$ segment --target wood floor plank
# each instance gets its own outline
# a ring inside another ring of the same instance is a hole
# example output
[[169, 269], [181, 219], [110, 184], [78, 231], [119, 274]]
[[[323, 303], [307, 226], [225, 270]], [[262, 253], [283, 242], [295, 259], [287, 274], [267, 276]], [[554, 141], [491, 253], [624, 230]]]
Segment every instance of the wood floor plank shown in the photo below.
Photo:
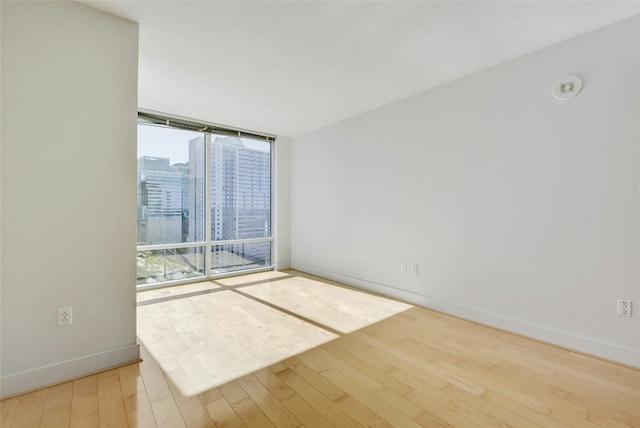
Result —
[[297, 356], [298, 360], [299, 359], [310, 368], [316, 372], [320, 372], [330, 367], [329, 365], [321, 359], [316, 356], [314, 352], [305, 352]]
[[48, 392], [45, 404], [45, 408], [41, 422], [41, 427], [68, 427], [70, 423], [73, 386], [72, 382], [68, 382], [63, 384], [58, 385], [48, 388]]
[[[285, 361], [288, 367], [312, 385], [330, 401], [336, 401], [345, 395], [345, 392], [333, 383], [329, 381], [319, 373], [312, 369], [297, 358], [291, 358]], [[320, 354], [322, 350], [318, 349], [315, 353], [316, 355]]]
[[145, 391], [138, 394], [128, 395], [123, 398], [129, 428], [157, 428], [157, 423], [151, 405]]
[[622, 405], [629, 404], [636, 408], [633, 395], [636, 394], [640, 385], [628, 386], [618, 382], [609, 380], [605, 377], [600, 376], [589, 368], [581, 371], [580, 366], [564, 365], [556, 363], [545, 354], [545, 358], [535, 358], [526, 353], [529, 348], [525, 351], [520, 349], [517, 345], [511, 344], [503, 344], [497, 349], [503, 351], [508, 348], [507, 353], [514, 355], [519, 361], [529, 363], [520, 369], [534, 371], [537, 369], [537, 373], [543, 376], [554, 376], [558, 378], [563, 382], [569, 383], [581, 390], [589, 390], [599, 395], [606, 394], [610, 395], [612, 399], [620, 401]]
[[178, 407], [187, 428], [214, 428], [215, 425], [206, 409], [196, 397], [194, 400], [190, 400], [184, 401], [178, 404]]
[[49, 408], [44, 411], [41, 421], [40, 428], [47, 428], [68, 427], [70, 423], [71, 409], [71, 402], [66, 404], [62, 404], [58, 406]]
[[452, 426], [441, 419], [432, 414], [428, 412], [423, 412], [420, 416], [416, 418], [416, 422], [420, 424], [421, 426], [431, 428], [447, 428]]
[[412, 418], [413, 415], [407, 415], [373, 394], [365, 388], [357, 384], [333, 368], [323, 371], [322, 375], [328, 378], [355, 399], [372, 410], [378, 415], [394, 426], [411, 427], [420, 427]]
[[198, 395], [185, 395], [180, 389], [174, 381], [176, 376], [187, 376], [182, 371], [179, 372], [175, 371], [171, 373], [171, 378], [167, 381], [175, 402], [187, 428], [210, 428], [215, 426], [211, 418], [202, 403]]
[[549, 418], [562, 422], [569, 425], [577, 426], [586, 425], [586, 420], [588, 413], [588, 409], [582, 406], [572, 403], [565, 398], [567, 391], [549, 384], [543, 383], [537, 378], [533, 378], [515, 372], [510, 378], [504, 381], [504, 387], [517, 391], [526, 389], [529, 395], [539, 402], [544, 403], [551, 408]]
[[595, 400], [607, 398], [610, 406], [624, 412], [640, 417], [640, 410], [638, 396], [634, 397], [633, 394], [638, 394], [638, 390], [635, 390], [622, 385], [615, 386], [605, 380], [599, 379], [595, 379], [585, 376], [581, 378], [563, 371], [556, 373], [555, 378], [558, 382], [577, 394]]
[[590, 410], [587, 417], [588, 421], [602, 427], [611, 428], [625, 428], [639, 426], [637, 423], [630, 424], [627, 419], [619, 417], [619, 415], [605, 415], [593, 410]]
[[545, 426], [557, 428], [568, 428], [571, 426], [562, 422], [552, 420], [549, 416], [552, 410], [550, 407], [548, 412], [541, 413], [528, 406], [513, 400], [509, 397], [495, 392], [491, 390], [486, 390], [482, 397], [489, 403], [503, 408], [517, 414], [538, 426]]
[[272, 394], [279, 400], [282, 400], [296, 393], [280, 379], [277, 377], [277, 373], [287, 368], [287, 366], [283, 364], [284, 369], [277, 370], [275, 366], [259, 370], [253, 373], [254, 375], [265, 387]]
[[98, 408], [100, 427], [108, 427], [119, 428], [127, 425], [127, 418], [122, 395], [118, 370], [111, 370], [97, 375], [98, 401]]
[[509, 383], [508, 380], [515, 378], [517, 371], [509, 371], [509, 376], [505, 378], [501, 376], [497, 378], [492, 371], [486, 372], [469, 365], [463, 367], [468, 373], [472, 373], [477, 377], [473, 378], [487, 388], [483, 396], [490, 392], [501, 398], [516, 402], [537, 412], [544, 415], [549, 415], [552, 409], [552, 404], [538, 399], [536, 394], [533, 394], [534, 390], [529, 388], [523, 383], [517, 386], [513, 382]]
[[[565, 396], [567, 401], [573, 404], [589, 409], [589, 414], [594, 412], [600, 415], [600, 419], [611, 419], [627, 425], [640, 427], [640, 417], [635, 416], [623, 411], [621, 411], [611, 406], [603, 404], [602, 402], [589, 398], [584, 397], [576, 394], [570, 393]], [[640, 406], [640, 391], [639, 389], [638, 406]]]
[[153, 401], [151, 401], [151, 405], [156, 421], [157, 426], [160, 428], [186, 428], [186, 425], [176, 402], [171, 394], [168, 395]]
[[324, 347], [330, 352], [343, 361], [351, 366], [356, 368], [370, 378], [373, 379], [386, 388], [391, 390], [400, 395], [404, 395], [410, 391], [409, 387], [387, 374], [387, 370], [383, 370], [369, 363], [367, 358], [364, 358], [364, 355], [355, 355], [351, 352], [347, 351], [340, 347], [339, 340]]
[[336, 406], [313, 386], [304, 379], [298, 375], [291, 369], [288, 369], [278, 373], [278, 376], [319, 413], [331, 423], [336, 426], [348, 428], [359, 428], [363, 426], [340, 408]]
[[324, 416], [315, 409], [300, 396], [296, 394], [285, 397], [282, 401], [283, 405], [288, 408], [293, 415], [304, 424], [303, 426], [307, 428], [328, 428], [335, 427], [324, 418]]
[[454, 352], [458, 352], [464, 355], [462, 358], [466, 361], [472, 361], [477, 364], [487, 364], [504, 368], [510, 370], [517, 370], [521, 365], [519, 361], [514, 361], [505, 357], [494, 349], [482, 344], [475, 343], [467, 344], [462, 343], [458, 340], [452, 339], [446, 339], [439, 343], [429, 343], [429, 345], [436, 347], [441, 346]]
[[579, 413], [572, 409], [565, 407], [559, 407], [553, 409], [550, 415], [550, 418], [576, 427], [592, 428], [596, 428], [599, 426], [597, 424], [593, 423], [588, 420], [588, 411], [584, 415]]
[[481, 411], [490, 418], [500, 421], [509, 426], [524, 428], [534, 428], [540, 426], [523, 416], [488, 402], [484, 397], [480, 397], [458, 388], [453, 385], [448, 385], [443, 391], [450, 396], [465, 404]]
[[371, 409], [354, 398], [348, 395], [343, 396], [335, 402], [347, 413], [365, 427], [388, 428], [394, 426], [382, 418]]
[[45, 389], [31, 394], [27, 394], [20, 397], [18, 403], [15, 415], [12, 422], [12, 426], [23, 428], [30, 428], [40, 426], [45, 406], [48, 389]]
[[409, 401], [403, 396], [388, 388], [384, 388], [376, 391], [373, 394], [384, 402], [390, 405], [405, 415], [414, 419], [418, 417], [424, 410]]
[[342, 359], [335, 356], [329, 352], [324, 352], [318, 355], [328, 357], [326, 361], [331, 367], [360, 386], [370, 392], [374, 392], [383, 389], [384, 385], [361, 371], [359, 366], [357, 369], [355, 366], [348, 363]]
[[7, 399], [0, 401], [0, 427], [5, 427], [12, 426], [13, 420], [16, 414], [20, 397], [15, 397], [13, 398]]
[[[448, 424], [457, 427], [479, 427], [479, 424], [469, 419], [464, 415], [456, 411], [455, 408], [450, 408], [447, 404], [443, 404], [438, 400], [431, 397], [424, 393], [417, 390], [414, 390], [407, 394], [407, 399], [422, 408], [431, 415], [437, 415], [437, 419], [444, 421]], [[427, 420], [432, 419], [425, 416]]]
[[48, 388], [48, 392], [45, 404], [45, 409], [48, 409], [60, 406], [61, 405], [70, 405], [72, 401], [73, 389], [73, 382], [67, 382], [62, 384], [61, 384]]
[[218, 428], [243, 428], [245, 425], [224, 397], [220, 397], [220, 398], [211, 402], [206, 405], [206, 408], [210, 416]]
[[376, 356], [369, 351], [374, 349], [371, 345], [351, 335], [347, 336], [344, 336], [339, 339], [328, 344], [327, 349], [334, 347], [342, 349], [351, 354], [356, 356], [360, 359], [376, 369], [380, 372], [386, 373], [393, 369], [395, 366], [389, 362]]
[[90, 428], [99, 427], [98, 407], [97, 376], [93, 375], [73, 381], [72, 403], [70, 428]]
[[478, 407], [473, 406], [468, 402], [462, 400], [454, 399], [449, 402], [448, 406], [457, 413], [475, 422], [480, 426], [486, 426], [508, 428], [512, 426], [506, 422], [501, 420], [495, 416], [486, 411], [483, 406], [481, 411]]
[[219, 389], [222, 394], [230, 405], [232, 405], [249, 397], [244, 390], [237, 382], [234, 381], [220, 386]]
[[171, 394], [167, 381], [162, 372], [161, 368], [144, 346], [141, 346], [141, 353], [144, 363], [140, 365], [141, 374], [150, 403], [171, 395]]
[[232, 407], [235, 412], [246, 426], [250, 428], [275, 428], [275, 425], [266, 416], [251, 398], [248, 397], [233, 404]]
[[403, 367], [415, 375], [421, 377], [431, 383], [438, 384], [443, 387], [450, 383], [477, 395], [481, 395], [485, 388], [467, 380], [441, 369], [418, 356], [413, 354], [417, 352], [407, 347], [400, 348], [384, 342], [372, 337], [368, 337], [362, 333], [358, 332], [353, 334], [376, 346], [373, 352], [381, 351], [392, 357], [398, 367]]
[[198, 396], [202, 404], [205, 405], [212, 401], [213, 401], [223, 396], [222, 395], [222, 394], [218, 388], [216, 387], [217, 388], [212, 388], [204, 391], [198, 394]]
[[145, 387], [140, 368], [140, 364], [132, 364], [125, 366], [118, 369], [118, 373], [120, 381], [122, 396], [125, 397], [141, 393], [146, 393]]
[[535, 379], [534, 388], [539, 388], [547, 392], [551, 392], [557, 397], [562, 397], [563, 402], [559, 405], [557, 400], [552, 396], [547, 398], [556, 401], [556, 406], [563, 405], [566, 407], [576, 407], [582, 409], [582, 413], [594, 407], [605, 413], [613, 412], [624, 415], [628, 415], [628, 418], [637, 420], [638, 416], [640, 401], [640, 393], [636, 393], [635, 399], [631, 394], [627, 397], [628, 402], [622, 402], [618, 399], [619, 395], [612, 396], [609, 394], [606, 407], [597, 404], [607, 397], [607, 393], [612, 391], [603, 388], [601, 395], [594, 389], [595, 385], [586, 384], [583, 382], [576, 382], [574, 378], [569, 379], [561, 375], [549, 376], [542, 376], [529, 373], [525, 370], [519, 368], [518, 372], [512, 375], [511, 379], [520, 379], [522, 383]]
[[276, 427], [287, 428], [295, 428], [301, 425], [300, 421], [253, 375], [249, 375], [241, 378], [237, 381], [250, 398], [253, 400], [262, 411]]
[[[152, 428], [279, 427], [285, 428], [370, 427], [469, 427], [640, 428], [640, 369], [618, 364], [423, 308], [400, 303], [294, 271], [288, 271], [186, 286], [147, 294], [139, 293], [138, 324], [142, 362], [97, 374], [1, 401], [1, 428], [83, 428], [126, 427]], [[283, 303], [289, 310], [280, 311], [278, 303]]]

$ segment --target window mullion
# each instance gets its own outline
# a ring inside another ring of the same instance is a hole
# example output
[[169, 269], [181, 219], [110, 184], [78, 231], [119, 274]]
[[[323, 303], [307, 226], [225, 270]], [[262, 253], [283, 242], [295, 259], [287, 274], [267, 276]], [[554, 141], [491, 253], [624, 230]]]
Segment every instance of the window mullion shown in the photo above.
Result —
[[[247, 133], [211, 132], [211, 127], [191, 126], [195, 122], [165, 118], [150, 118], [142, 113], [138, 128], [138, 227], [137, 286], [146, 289], [173, 283], [182, 283], [244, 272], [253, 272], [271, 268], [273, 248], [273, 139], [268, 137], [254, 138]], [[176, 143], [170, 150], [155, 143], [166, 140]]]
[[210, 277], [212, 270], [212, 238], [211, 234], [212, 226], [212, 203], [211, 199], [212, 189], [212, 152], [211, 148], [212, 140], [210, 133], [205, 133], [204, 141], [205, 145], [204, 149], [205, 155], [204, 177], [205, 185], [204, 192], [205, 210], [204, 214], [205, 218], [204, 224], [205, 232], [205, 277]]

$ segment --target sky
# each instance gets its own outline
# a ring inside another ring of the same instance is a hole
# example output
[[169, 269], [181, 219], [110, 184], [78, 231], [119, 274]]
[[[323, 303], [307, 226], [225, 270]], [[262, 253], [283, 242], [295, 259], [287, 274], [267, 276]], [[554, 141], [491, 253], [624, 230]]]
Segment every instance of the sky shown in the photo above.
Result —
[[[203, 133], [158, 126], [142, 125], [138, 125], [138, 134], [137, 157], [145, 156], [151, 156], [169, 158], [171, 164], [188, 162], [189, 158], [189, 141], [195, 138], [203, 136]], [[256, 140], [245, 138], [240, 138], [245, 147], [265, 151], [269, 150], [269, 143], [264, 141]]]

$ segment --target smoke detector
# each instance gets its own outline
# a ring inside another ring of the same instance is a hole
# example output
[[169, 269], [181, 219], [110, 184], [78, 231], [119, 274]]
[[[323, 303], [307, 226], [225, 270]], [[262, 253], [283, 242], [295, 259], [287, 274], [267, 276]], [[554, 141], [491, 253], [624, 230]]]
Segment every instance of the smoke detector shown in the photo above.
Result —
[[570, 99], [574, 97], [581, 91], [582, 87], [582, 80], [578, 77], [574, 75], [570, 75], [558, 80], [557, 80], [554, 86], [553, 90], [553, 94], [556, 99], [561, 100], [566, 100]]

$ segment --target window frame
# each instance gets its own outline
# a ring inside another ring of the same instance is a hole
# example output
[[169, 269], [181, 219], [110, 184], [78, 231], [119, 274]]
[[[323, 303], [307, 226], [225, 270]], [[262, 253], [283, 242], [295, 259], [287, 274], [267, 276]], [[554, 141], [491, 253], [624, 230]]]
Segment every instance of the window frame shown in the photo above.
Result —
[[[149, 110], [139, 109], [138, 113], [137, 126], [146, 125], [140, 121], [149, 120], [148, 125], [154, 125], [200, 132], [204, 137], [204, 194], [203, 231], [204, 241], [140, 245], [136, 243], [136, 254], [142, 251], [153, 251], [170, 249], [203, 247], [204, 257], [203, 275], [180, 279], [144, 284], [135, 283], [137, 291], [168, 287], [226, 277], [275, 270], [274, 257], [275, 244], [274, 229], [274, 198], [275, 136], [268, 134], [206, 122]], [[211, 195], [212, 177], [212, 136], [234, 136], [265, 141], [270, 145], [269, 158], [269, 237], [217, 240], [213, 240], [211, 229], [214, 221], [212, 217]], [[248, 243], [269, 242], [269, 266], [219, 273], [213, 273], [212, 258], [212, 248], [218, 246]]]

